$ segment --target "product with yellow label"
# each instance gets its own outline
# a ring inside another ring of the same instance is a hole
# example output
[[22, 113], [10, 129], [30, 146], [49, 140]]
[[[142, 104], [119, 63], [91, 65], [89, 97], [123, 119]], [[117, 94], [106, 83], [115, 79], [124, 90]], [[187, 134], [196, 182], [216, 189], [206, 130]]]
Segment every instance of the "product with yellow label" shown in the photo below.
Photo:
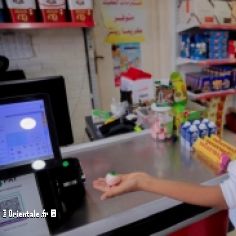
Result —
[[199, 139], [195, 142], [194, 147], [194, 149], [200, 158], [202, 159], [210, 165], [214, 167], [216, 169], [220, 171], [225, 171], [230, 160], [230, 158], [228, 154], [224, 152], [222, 152], [222, 148], [218, 148], [210, 142], [209, 141], [210, 138], [207, 138], [203, 139]]

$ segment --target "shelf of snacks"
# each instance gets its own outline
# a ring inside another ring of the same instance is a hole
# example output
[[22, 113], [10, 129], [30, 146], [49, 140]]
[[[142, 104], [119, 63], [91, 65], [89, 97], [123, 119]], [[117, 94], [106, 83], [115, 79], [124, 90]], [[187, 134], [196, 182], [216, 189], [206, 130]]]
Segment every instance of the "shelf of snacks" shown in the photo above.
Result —
[[68, 22], [55, 22], [51, 23], [43, 22], [35, 22], [33, 23], [0, 23], [0, 30], [19, 29], [48, 29], [73, 28], [86, 28], [93, 27], [94, 25], [94, 23], [86, 23]]
[[179, 66], [189, 64], [196, 64], [202, 66], [221, 65], [229, 65], [236, 64], [236, 58], [217, 59], [198, 60], [195, 60], [187, 58], [183, 58], [179, 57], [178, 59], [177, 57], [177, 65]]
[[190, 91], [188, 91], [188, 97], [192, 100], [206, 99], [214, 97], [218, 97], [230, 95], [236, 94], [236, 90], [234, 89], [229, 89], [227, 90], [215, 91], [200, 93], [194, 93]]

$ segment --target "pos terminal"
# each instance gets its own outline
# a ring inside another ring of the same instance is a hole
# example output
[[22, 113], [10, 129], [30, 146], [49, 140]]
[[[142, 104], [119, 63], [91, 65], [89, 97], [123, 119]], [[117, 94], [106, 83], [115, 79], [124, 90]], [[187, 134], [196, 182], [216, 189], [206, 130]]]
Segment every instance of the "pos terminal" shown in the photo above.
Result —
[[[0, 100], [0, 181], [4, 181], [10, 178], [14, 178], [32, 173], [35, 175], [36, 184], [43, 208], [46, 212], [50, 212], [52, 209], [56, 210], [56, 218], [49, 215], [46, 219], [51, 232], [69, 216], [79, 205], [85, 193], [84, 186], [84, 176], [78, 159], [70, 158], [62, 160], [58, 144], [54, 125], [54, 121], [51, 113], [50, 100], [46, 94], [36, 94], [25, 97], [17, 97]], [[2, 214], [0, 211], [0, 230], [1, 228], [1, 218]], [[0, 193], [0, 207], [1, 205], [1, 191]], [[8, 208], [12, 207], [8, 203]]]

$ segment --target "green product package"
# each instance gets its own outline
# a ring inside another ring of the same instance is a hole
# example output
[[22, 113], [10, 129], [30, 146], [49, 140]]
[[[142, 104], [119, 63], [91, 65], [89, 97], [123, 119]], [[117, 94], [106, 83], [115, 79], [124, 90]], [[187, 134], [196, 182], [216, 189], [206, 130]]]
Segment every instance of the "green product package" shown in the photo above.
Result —
[[184, 114], [186, 108], [187, 100], [187, 90], [186, 85], [183, 79], [181, 74], [178, 72], [173, 72], [170, 76], [170, 85], [172, 86], [174, 93], [174, 103], [172, 107], [172, 109], [174, 116], [174, 132], [178, 137], [180, 127], [184, 120], [185, 119]]

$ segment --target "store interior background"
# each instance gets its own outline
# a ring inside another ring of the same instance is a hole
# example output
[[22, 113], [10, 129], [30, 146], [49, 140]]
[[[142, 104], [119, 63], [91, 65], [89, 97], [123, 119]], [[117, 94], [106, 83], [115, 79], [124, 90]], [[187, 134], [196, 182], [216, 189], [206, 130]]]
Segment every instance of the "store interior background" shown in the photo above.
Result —
[[[86, 60], [84, 42], [82, 29], [78, 28], [68, 29], [29, 30], [23, 31], [32, 37], [32, 44], [34, 52], [33, 58], [27, 59], [23, 59], [11, 60], [9, 69], [22, 69], [25, 71], [27, 78], [37, 78], [46, 76], [63, 75], [65, 79], [70, 113], [71, 118], [75, 144], [89, 142], [85, 130], [85, 124], [84, 117], [91, 114], [91, 105], [88, 74], [86, 64]], [[172, 0], [151, 0], [145, 1], [145, 8], [147, 15], [146, 20], [147, 28], [145, 42], [141, 44], [142, 64], [142, 69], [151, 73], [154, 78], [167, 78], [174, 67], [174, 43], [172, 39], [174, 23], [172, 21], [174, 18], [172, 12], [174, 9]], [[94, 98], [100, 100], [101, 108], [109, 110], [112, 97], [119, 99], [119, 90], [115, 88], [113, 79], [114, 77], [112, 63], [111, 48], [110, 44], [105, 43], [105, 28], [102, 23], [99, 1], [94, 1], [95, 17], [96, 26], [91, 29], [95, 45], [94, 50], [97, 55], [103, 55], [105, 60], [97, 60], [97, 72], [98, 90], [99, 98]], [[8, 31], [3, 33], [10, 33]]]
[[[89, 88], [89, 80], [87, 68], [83, 33], [81, 28], [69, 28], [65, 29], [50, 29], [30, 30], [22, 31], [31, 36], [34, 53], [33, 58], [27, 59], [10, 60], [10, 69], [22, 69], [25, 71], [27, 78], [37, 78], [46, 76], [61, 75], [65, 78], [70, 114], [75, 142], [77, 144], [90, 141], [85, 132], [85, 116], [90, 115], [92, 109], [91, 100], [91, 96]], [[176, 16], [175, 7], [175, 1], [171, 0], [150, 0], [145, 2], [146, 22], [145, 42], [141, 44], [141, 62], [143, 70], [151, 73], [154, 79], [163, 79], [168, 78], [171, 72], [175, 70], [177, 45], [176, 47], [177, 35], [175, 32], [175, 20]], [[94, 43], [94, 57], [103, 55], [104, 59], [98, 59], [95, 61], [97, 69], [96, 79], [97, 83], [97, 91], [93, 95], [95, 100], [99, 101], [101, 109], [109, 110], [113, 96], [119, 101], [119, 89], [115, 88], [114, 83], [114, 77], [111, 50], [111, 45], [105, 42], [106, 30], [103, 23], [100, 5], [100, 1], [94, 1], [95, 19], [96, 26], [90, 30]], [[3, 33], [10, 33], [8, 31]]]
[[[30, 30], [22, 31], [31, 36], [34, 53], [33, 58], [17, 60], [11, 60], [9, 69], [23, 69], [28, 78], [37, 78], [46, 76], [61, 75], [65, 78], [69, 108], [74, 136], [74, 144], [89, 142], [85, 129], [85, 116], [90, 115], [92, 110], [91, 100], [91, 96], [89, 88], [89, 77], [88, 75], [84, 41], [82, 28], [68, 28], [66, 29], [48, 29]], [[175, 0], [144, 0], [146, 15], [147, 13], [146, 22], [145, 42], [141, 44], [142, 66], [143, 70], [151, 73], [155, 79], [163, 79], [168, 78], [171, 72], [175, 70], [177, 45], [176, 47], [177, 36], [175, 29]], [[96, 78], [98, 87], [98, 97], [93, 98], [99, 100], [101, 109], [109, 110], [113, 96], [118, 100], [120, 95], [119, 90], [114, 85], [114, 77], [111, 50], [111, 45], [105, 42], [106, 29], [103, 25], [101, 11], [99, 5], [99, 0], [94, 0], [94, 7], [95, 13], [94, 15], [96, 26], [91, 29], [94, 42], [94, 56], [102, 56], [105, 58], [96, 60], [97, 72]], [[233, 103], [233, 97], [231, 97], [229, 106]], [[8, 31], [3, 33], [10, 33]]]

